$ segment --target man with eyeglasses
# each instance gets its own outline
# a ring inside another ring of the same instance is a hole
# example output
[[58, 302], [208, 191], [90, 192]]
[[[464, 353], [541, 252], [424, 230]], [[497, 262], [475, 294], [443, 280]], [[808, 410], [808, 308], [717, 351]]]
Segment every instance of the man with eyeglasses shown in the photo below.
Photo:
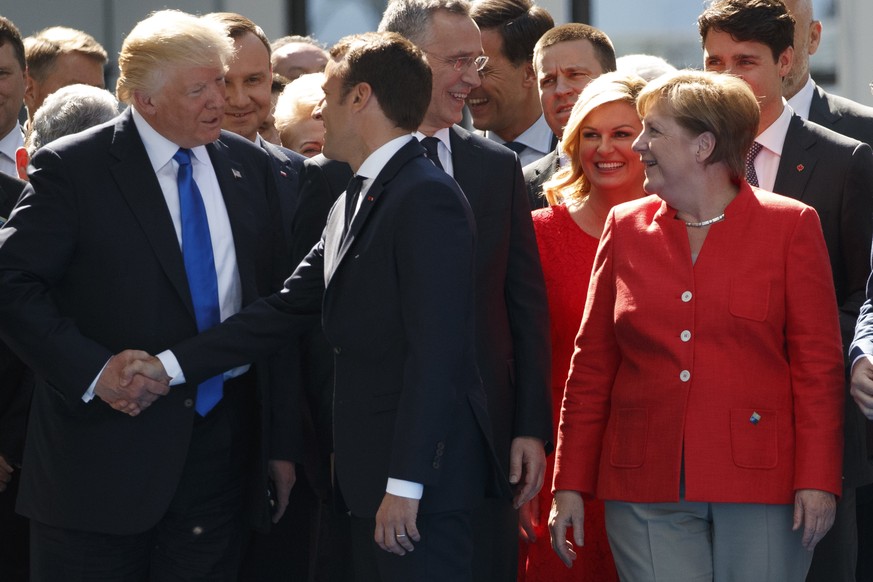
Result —
[[[433, 162], [454, 177], [471, 204], [476, 221], [476, 336], [477, 362], [487, 397], [495, 448], [503, 471], [515, 488], [514, 500], [490, 499], [474, 513], [473, 533], [474, 547], [473, 573], [476, 581], [516, 580], [518, 543], [518, 507], [536, 494], [543, 482], [546, 452], [551, 450], [552, 421], [549, 395], [550, 353], [547, 302], [523, 176], [517, 157], [510, 150], [458, 126], [466, 100], [481, 83], [478, 70], [485, 65], [480, 31], [470, 15], [471, 5], [464, 0], [391, 0], [384, 14], [378, 30], [399, 32], [423, 50], [433, 72], [432, 100], [416, 135], [421, 140]], [[414, 486], [407, 495], [414, 496]]]

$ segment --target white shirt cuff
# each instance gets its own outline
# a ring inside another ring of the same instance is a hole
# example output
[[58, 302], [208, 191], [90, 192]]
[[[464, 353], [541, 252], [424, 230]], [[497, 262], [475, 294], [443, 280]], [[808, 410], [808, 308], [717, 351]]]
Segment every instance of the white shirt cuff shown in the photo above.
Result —
[[175, 355], [169, 350], [166, 350], [156, 355], [156, 358], [159, 359], [163, 366], [166, 374], [171, 378], [169, 386], [176, 386], [185, 383], [185, 376]]
[[419, 500], [422, 498], [424, 484], [392, 478], [388, 478], [386, 489], [386, 492], [396, 496]]
[[95, 392], [96, 384], [112, 357], [110, 357], [106, 362], [83, 395], [82, 400], [87, 403], [91, 401], [95, 397]]

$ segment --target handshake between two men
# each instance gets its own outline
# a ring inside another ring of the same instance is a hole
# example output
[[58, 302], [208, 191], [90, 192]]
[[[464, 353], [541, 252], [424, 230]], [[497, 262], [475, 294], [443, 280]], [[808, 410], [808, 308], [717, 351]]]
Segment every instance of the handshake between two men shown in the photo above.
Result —
[[135, 350], [126, 350], [113, 356], [108, 362], [101, 373], [95, 385], [94, 393], [114, 409], [129, 416], [137, 416], [158, 399], [169, 392], [171, 378], [167, 375], [163, 365], [159, 359], [143, 351]]

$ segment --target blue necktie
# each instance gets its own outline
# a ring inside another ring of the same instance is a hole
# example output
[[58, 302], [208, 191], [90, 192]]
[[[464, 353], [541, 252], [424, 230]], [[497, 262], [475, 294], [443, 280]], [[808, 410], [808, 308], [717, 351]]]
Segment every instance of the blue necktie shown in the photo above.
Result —
[[[217, 278], [208, 221], [202, 197], [193, 176], [190, 150], [181, 148], [172, 158], [180, 165], [177, 177], [181, 213], [183, 258], [195, 312], [199, 333], [220, 323], [220, 313]], [[223, 376], [219, 375], [208, 379], [198, 386], [195, 410], [203, 417], [221, 400], [223, 392]]]
[[428, 157], [434, 165], [440, 169], [444, 169], [438, 155], [438, 145], [440, 140], [435, 137], [431, 136], [422, 138], [420, 142], [426, 151], [426, 157]]

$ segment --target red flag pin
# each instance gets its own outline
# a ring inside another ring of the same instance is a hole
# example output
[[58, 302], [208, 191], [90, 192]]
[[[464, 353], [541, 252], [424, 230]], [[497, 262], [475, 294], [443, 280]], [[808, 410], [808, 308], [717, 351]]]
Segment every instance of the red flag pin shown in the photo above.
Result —
[[799, 164], [795, 167], [798, 172], [802, 172], [804, 170], [805, 166], [803, 164]]

